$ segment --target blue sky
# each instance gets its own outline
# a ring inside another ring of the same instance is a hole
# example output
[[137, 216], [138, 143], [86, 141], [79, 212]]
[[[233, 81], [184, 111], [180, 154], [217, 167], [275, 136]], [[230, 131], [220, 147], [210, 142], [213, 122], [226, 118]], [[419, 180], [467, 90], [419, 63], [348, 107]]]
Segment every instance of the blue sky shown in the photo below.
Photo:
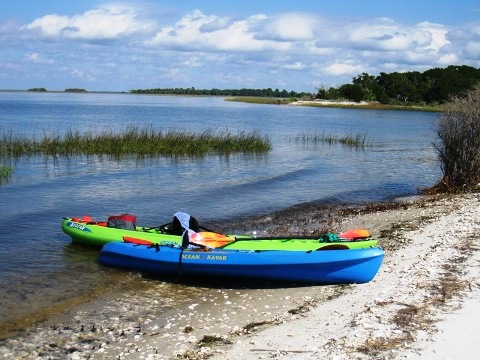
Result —
[[302, 1], [264, 0], [223, 1], [201, 0], [157, 1], [151, 0], [129, 1], [77, 0], [16, 0], [0, 2], [0, 89], [20, 90], [36, 87], [58, 90], [76, 87], [94, 91], [124, 91], [141, 88], [193, 87], [198, 89], [267, 88], [312, 92], [321, 87], [336, 86], [351, 82], [352, 78], [364, 72], [375, 75], [385, 72], [424, 71], [431, 68], [452, 65], [467, 65], [480, 68], [480, 2], [476, 0], [451, 1], [439, 0], [336, 0], [306, 0]]

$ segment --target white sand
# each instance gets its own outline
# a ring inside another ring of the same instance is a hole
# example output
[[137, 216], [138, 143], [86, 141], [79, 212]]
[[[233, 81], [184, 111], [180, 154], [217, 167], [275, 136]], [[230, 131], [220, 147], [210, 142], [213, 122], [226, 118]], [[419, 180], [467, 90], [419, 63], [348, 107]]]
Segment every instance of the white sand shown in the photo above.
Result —
[[[371, 283], [355, 286], [352, 291], [325, 304], [320, 305], [301, 317], [236, 340], [235, 344], [213, 358], [216, 359], [265, 359], [270, 358], [293, 359], [366, 359], [374, 358], [389, 359], [480, 359], [480, 347], [478, 325], [480, 321], [480, 279], [479, 275], [480, 255], [479, 249], [480, 213], [478, 196], [469, 196], [461, 201], [461, 206], [437, 217], [414, 231], [407, 231], [403, 234], [412, 243], [397, 252], [386, 252], [385, 260], [377, 277]], [[459, 277], [454, 283], [464, 281], [467, 288], [444, 302], [432, 302], [432, 298], [442, 297], [429, 288], [433, 285], [438, 287], [445, 272]], [[413, 308], [425, 308], [424, 315], [413, 316], [406, 325], [396, 325], [395, 314]], [[374, 347], [392, 343], [376, 353]], [[465, 263], [457, 261], [460, 256], [467, 256]], [[357, 351], [362, 347], [368, 349], [367, 354]], [[390, 212], [400, 218], [404, 212]], [[467, 241], [471, 250], [465, 250]], [[378, 215], [371, 215], [371, 222]]]
[[434, 334], [431, 340], [421, 343], [422, 350], [408, 357], [409, 359], [420, 360], [480, 359], [480, 333], [479, 329], [480, 321], [480, 291], [478, 291], [480, 275], [480, 266], [478, 256], [476, 262], [472, 262], [468, 271], [476, 282], [476, 287], [466, 294], [464, 301], [457, 310], [456, 308], [450, 313], [440, 316], [440, 320], [436, 325], [438, 332]]

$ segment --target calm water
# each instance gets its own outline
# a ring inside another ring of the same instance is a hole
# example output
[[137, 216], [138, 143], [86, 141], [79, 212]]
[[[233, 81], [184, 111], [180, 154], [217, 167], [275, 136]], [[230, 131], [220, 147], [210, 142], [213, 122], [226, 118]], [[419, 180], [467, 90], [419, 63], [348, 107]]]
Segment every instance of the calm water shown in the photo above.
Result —
[[[166, 130], [250, 132], [256, 130], [270, 138], [274, 149], [265, 156], [238, 155], [226, 157], [212, 156], [199, 160], [156, 157], [142, 160], [128, 159], [116, 162], [104, 157], [81, 157], [55, 160], [43, 157], [22, 158], [12, 162], [14, 173], [8, 181], [0, 186], [0, 287], [2, 292], [0, 311], [0, 324], [18, 319], [103, 287], [124, 273], [103, 268], [96, 263], [97, 251], [74, 246], [59, 228], [62, 216], [81, 216], [87, 214], [96, 219], [105, 219], [108, 215], [128, 212], [137, 215], [140, 224], [154, 225], [168, 222], [177, 210], [189, 212], [203, 222], [234, 219], [240, 216], [262, 214], [305, 202], [354, 203], [382, 200], [415, 194], [417, 188], [432, 185], [440, 178], [440, 172], [431, 143], [435, 138], [433, 121], [438, 115], [433, 113], [310, 108], [304, 107], [259, 105], [225, 102], [222, 98], [166, 97], [119, 94], [41, 94], [0, 92], [0, 135], [9, 134], [40, 137], [44, 134], [62, 134], [65, 130], [98, 131], [111, 128], [121, 130], [130, 125]], [[337, 144], [302, 144], [294, 139], [302, 134], [353, 135], [366, 134], [369, 147], [354, 149]]]

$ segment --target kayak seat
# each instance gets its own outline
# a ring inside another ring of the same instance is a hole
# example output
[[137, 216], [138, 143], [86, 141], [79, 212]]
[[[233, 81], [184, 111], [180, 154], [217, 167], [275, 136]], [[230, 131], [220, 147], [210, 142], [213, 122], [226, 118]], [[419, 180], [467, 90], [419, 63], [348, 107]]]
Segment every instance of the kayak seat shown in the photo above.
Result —
[[194, 232], [200, 232], [200, 227], [198, 221], [192, 216], [186, 213], [178, 212], [174, 214], [172, 223], [172, 227], [171, 231], [172, 235], [176, 235], [180, 236], [183, 235], [186, 230], [190, 230]]

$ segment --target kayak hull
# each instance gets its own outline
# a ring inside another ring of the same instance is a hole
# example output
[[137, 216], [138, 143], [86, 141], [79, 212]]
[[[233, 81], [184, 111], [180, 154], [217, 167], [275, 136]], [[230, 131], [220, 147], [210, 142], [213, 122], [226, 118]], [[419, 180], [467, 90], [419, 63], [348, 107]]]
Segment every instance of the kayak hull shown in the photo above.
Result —
[[161, 275], [173, 275], [185, 277], [205, 276], [215, 278], [221, 277], [255, 279], [279, 281], [302, 282], [321, 284], [336, 284], [365, 283], [371, 281], [377, 273], [383, 260], [384, 252], [380, 247], [362, 249], [340, 250], [299, 251], [253, 251], [216, 249], [205, 251], [205, 249], [182, 249], [178, 247], [166, 246], [150, 246], [116, 242], [112, 242], [105, 245], [100, 251], [99, 262], [105, 265]]
[[62, 220], [61, 227], [63, 232], [71, 237], [73, 243], [97, 247], [101, 247], [107, 243], [112, 242], [123, 242], [123, 236], [136, 236], [141, 235], [142, 239], [148, 240], [153, 243], [157, 243], [163, 245], [167, 245], [171, 244], [175, 245], [181, 243], [181, 237], [174, 235], [162, 234], [156, 229], [144, 230], [144, 227], [137, 227], [137, 230], [130, 230], [114, 228], [95, 224], [90, 224], [74, 221], [71, 219], [67, 218]]
[[[130, 230], [114, 228], [96, 224], [79, 222], [67, 218], [62, 221], [61, 227], [64, 233], [71, 237], [73, 243], [81, 244], [99, 248], [110, 242], [122, 242], [126, 241], [139, 243], [147, 243], [173, 246], [182, 244], [182, 237], [177, 235], [164, 234], [153, 228], [137, 227], [137, 230]], [[301, 251], [313, 251], [323, 247], [339, 246], [343, 248], [353, 249], [374, 247], [378, 245], [378, 240], [369, 238], [354, 240], [344, 240], [336, 242], [325, 242], [321, 239], [317, 238], [266, 238], [260, 239], [243, 236], [229, 236], [219, 235], [220, 238], [204, 238], [202, 244], [214, 248], [220, 247], [227, 250], [278, 250]]]

